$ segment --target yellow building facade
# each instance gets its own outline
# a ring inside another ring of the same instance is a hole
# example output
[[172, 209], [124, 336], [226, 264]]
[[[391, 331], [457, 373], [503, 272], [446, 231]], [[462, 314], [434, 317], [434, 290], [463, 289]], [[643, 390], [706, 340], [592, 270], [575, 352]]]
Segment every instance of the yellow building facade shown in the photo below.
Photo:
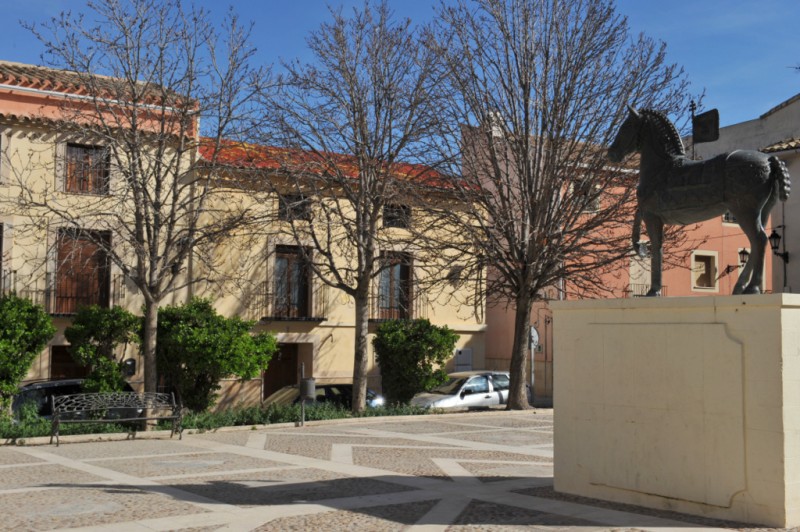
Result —
[[[113, 165], [97, 164], [102, 157], [103, 138], [90, 138], [69, 127], [68, 121], [80, 116], [81, 88], [69, 83], [70, 73], [38, 67], [0, 62], [0, 211], [2, 292], [19, 294], [43, 305], [58, 328], [57, 334], [31, 367], [25, 382], [81, 377], [86, 372], [69, 358], [64, 330], [80, 305], [119, 306], [140, 315], [144, 298], [115, 262], [73, 228], [78, 219], [82, 229], [109, 243], [117, 256], [134, 258], [133, 250], [118, 251], [117, 245], [127, 245], [108, 220], [120, 214], [127, 196], [124, 180], [116, 179]], [[280, 351], [260, 378], [244, 382], [232, 379], [224, 384], [218, 405], [255, 404], [282, 386], [297, 383], [301, 365], [306, 377], [314, 377], [318, 383], [348, 382], [352, 379], [355, 347], [355, 311], [353, 298], [327, 285], [310, 273], [296, 239], [287, 228], [285, 218], [292, 199], [270, 190], [220, 190], [208, 197], [207, 212], [245, 206], [260, 213], [261, 225], [230, 234], [189, 257], [182, 267], [185, 285], [172, 292], [161, 304], [180, 304], [195, 296], [211, 298], [220, 314], [255, 320], [254, 332], [272, 331], [280, 342]], [[458, 290], [475, 291], [469, 283], [432, 283], [430, 253], [417, 252], [407, 230], [394, 224], [395, 209], [424, 225], [424, 213], [411, 205], [393, 205], [385, 213], [381, 253], [386, 269], [376, 275], [370, 299], [370, 337], [381, 321], [394, 318], [426, 318], [436, 325], [446, 325], [460, 335], [456, 351], [447, 369], [483, 369], [486, 364], [483, 311], [459, 304]], [[143, 385], [143, 364], [136, 346], [129, 346], [118, 356], [130, 361], [129, 382], [139, 390]], [[370, 343], [369, 386], [380, 390], [380, 374]], [[353, 259], [350, 249], [331, 250], [343, 264]], [[262, 179], [280, 179], [280, 173], [261, 170]], [[233, 164], [222, 170], [234, 176], [243, 169]], [[202, 149], [194, 157], [202, 163]], [[65, 105], [75, 114], [65, 116]]]

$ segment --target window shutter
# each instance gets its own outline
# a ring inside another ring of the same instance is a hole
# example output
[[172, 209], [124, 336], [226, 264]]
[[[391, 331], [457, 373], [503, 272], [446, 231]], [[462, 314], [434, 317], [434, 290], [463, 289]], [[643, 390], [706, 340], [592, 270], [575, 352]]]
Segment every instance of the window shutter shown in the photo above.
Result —
[[57, 141], [55, 145], [54, 163], [55, 169], [55, 190], [59, 192], [65, 191], [66, 187], [66, 142], [61, 141]]
[[109, 167], [108, 188], [108, 194], [114, 195], [119, 193], [125, 182], [122, 171], [111, 147], [107, 147], [107, 154]]
[[9, 129], [4, 129], [0, 134], [0, 185], [5, 185], [9, 184], [11, 176], [11, 162], [10, 151], [11, 133]]

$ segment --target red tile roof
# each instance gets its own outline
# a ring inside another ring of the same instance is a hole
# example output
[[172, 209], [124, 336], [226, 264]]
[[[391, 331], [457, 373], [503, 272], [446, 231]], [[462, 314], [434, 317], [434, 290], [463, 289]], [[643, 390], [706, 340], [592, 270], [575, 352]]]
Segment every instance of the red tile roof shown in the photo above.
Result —
[[780, 141], [767, 146], [760, 150], [765, 153], [770, 153], [796, 149], [800, 148], [800, 139], [795, 138], [791, 138]]
[[[319, 153], [294, 149], [223, 140], [214, 162], [215, 142], [211, 139], [201, 139], [200, 154], [202, 160], [237, 169], [273, 170], [277, 172], [282, 170], [299, 171], [320, 175], [327, 174], [337, 174], [352, 178], [358, 177], [358, 165], [355, 156], [331, 153]], [[446, 179], [437, 171], [425, 165], [408, 163], [396, 163], [391, 166], [390, 172], [393, 177], [405, 180], [413, 180], [429, 186], [438, 187], [446, 187]]]
[[[32, 89], [75, 95], [89, 95], [86, 85], [87, 80], [90, 80], [102, 97], [121, 98], [129, 89], [127, 80], [97, 74], [79, 73], [74, 71], [6, 61], [0, 61], [0, 84]], [[147, 95], [154, 101], [158, 101], [165, 93], [180, 100], [180, 96], [170, 91], [161, 90], [157, 85], [145, 85], [140, 82], [140, 88], [147, 88]]]

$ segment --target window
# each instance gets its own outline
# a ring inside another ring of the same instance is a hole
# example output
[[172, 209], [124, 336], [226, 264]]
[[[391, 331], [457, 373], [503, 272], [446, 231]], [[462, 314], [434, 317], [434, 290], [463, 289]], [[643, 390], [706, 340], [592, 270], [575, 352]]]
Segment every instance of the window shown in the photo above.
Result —
[[72, 193], [97, 194], [107, 194], [109, 190], [109, 155], [107, 150], [101, 147], [76, 144], [67, 144], [66, 151], [66, 170], [65, 191]]
[[464, 272], [464, 266], [460, 265], [454, 265], [447, 271], [446, 278], [449, 284], [454, 287], [458, 287], [461, 285]]
[[594, 183], [589, 179], [580, 179], [571, 185], [571, 192], [574, 196], [574, 201], [581, 207], [582, 211], [588, 213], [597, 212], [600, 208], [600, 201], [601, 189], [599, 185]]
[[[69, 352], [69, 346], [51, 346], [50, 375], [51, 380], [60, 379], [69, 379], [82, 378], [88, 375], [90, 368], [76, 363]], [[81, 393], [79, 390], [71, 393]]]
[[110, 289], [109, 263], [106, 251], [110, 243], [110, 236], [105, 233], [85, 232], [73, 230], [60, 230], [57, 242], [57, 256], [54, 305], [51, 311], [57, 314], [71, 314], [76, 312], [80, 306], [97, 305], [108, 306]]
[[393, 205], [385, 205], [383, 209], [383, 226], [393, 228], [409, 228], [411, 217], [411, 207], [404, 205]]
[[310, 270], [300, 248], [292, 246], [278, 246], [276, 250], [275, 267], [275, 281], [274, 316], [285, 318], [306, 318], [310, 316], [309, 308], [310, 298]]
[[508, 390], [510, 383], [508, 375], [498, 374], [493, 374], [492, 377], [493, 388], [495, 392], [496, 391]]
[[692, 280], [694, 289], [712, 290], [716, 288], [716, 256], [708, 254], [695, 253], [692, 258]]
[[402, 253], [384, 253], [381, 260], [383, 268], [380, 274], [379, 285], [379, 319], [411, 319], [410, 307], [411, 299], [411, 261], [409, 255]]
[[485, 376], [476, 376], [472, 378], [471, 377], [463, 389], [469, 393], [488, 393], [489, 389], [488, 378]]
[[283, 221], [304, 220], [311, 220], [311, 215], [310, 206], [307, 196], [300, 194], [289, 194], [279, 196], [279, 203], [278, 218]]

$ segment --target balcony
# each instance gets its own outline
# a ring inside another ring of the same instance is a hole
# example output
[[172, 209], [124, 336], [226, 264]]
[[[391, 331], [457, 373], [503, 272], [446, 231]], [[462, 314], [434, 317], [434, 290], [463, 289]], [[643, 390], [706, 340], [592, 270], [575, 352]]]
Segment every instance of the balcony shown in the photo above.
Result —
[[374, 294], [370, 297], [369, 308], [369, 320], [372, 322], [380, 322], [390, 320], [424, 319], [428, 317], [429, 302], [426, 293], [419, 293], [414, 295], [406, 306], [401, 303], [385, 305], [385, 297], [383, 302], [378, 294]]
[[88, 288], [77, 281], [69, 282], [61, 282], [60, 286], [56, 285], [56, 275], [50, 272], [44, 276], [18, 275], [16, 271], [4, 270], [0, 273], [0, 291], [1, 295], [15, 294], [19, 297], [31, 300], [35, 304], [42, 305], [48, 313], [54, 316], [70, 316], [75, 314], [79, 307], [95, 304], [105, 307], [109, 307], [123, 304], [126, 297], [126, 289], [123, 275], [119, 274], [111, 276], [110, 281], [103, 283], [94, 290]]
[[279, 298], [274, 290], [263, 291], [255, 297], [256, 314], [264, 321], [323, 322], [327, 317], [329, 302], [329, 286], [320, 283], [312, 288], [310, 295], [310, 301], [305, 301], [298, 304], [293, 304], [283, 298]]
[[[624, 290], [624, 298], [628, 298], [645, 297], [651, 286], [650, 284], [632, 283]], [[668, 296], [667, 286], [662, 286], [661, 291], [661, 296]]]

